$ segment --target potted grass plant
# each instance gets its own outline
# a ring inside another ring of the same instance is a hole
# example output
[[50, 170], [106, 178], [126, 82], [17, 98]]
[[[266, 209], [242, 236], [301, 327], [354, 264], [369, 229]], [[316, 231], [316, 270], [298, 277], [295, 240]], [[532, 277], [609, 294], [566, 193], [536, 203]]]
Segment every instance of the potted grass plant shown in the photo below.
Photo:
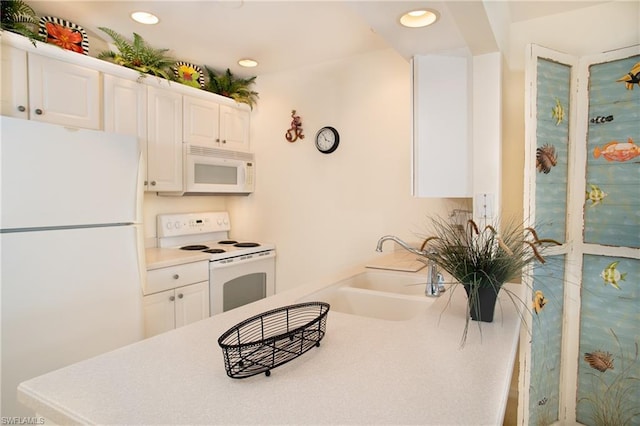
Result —
[[509, 222], [500, 229], [497, 224], [487, 225], [481, 228], [472, 219], [462, 226], [441, 218], [434, 218], [432, 222], [433, 234], [424, 240], [421, 250], [428, 259], [434, 262], [464, 286], [468, 299], [467, 329], [470, 320], [492, 322], [497, 297], [504, 284], [520, 278], [525, 268], [533, 262], [545, 263], [544, 252], [546, 248], [560, 243], [551, 239], [541, 239], [533, 227], [523, 227], [521, 223]]

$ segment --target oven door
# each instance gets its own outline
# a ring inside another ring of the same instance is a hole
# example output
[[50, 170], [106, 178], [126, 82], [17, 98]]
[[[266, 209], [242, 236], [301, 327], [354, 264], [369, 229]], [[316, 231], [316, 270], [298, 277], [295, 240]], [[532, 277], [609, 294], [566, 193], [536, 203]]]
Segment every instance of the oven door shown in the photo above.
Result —
[[275, 251], [272, 250], [223, 260], [210, 262], [209, 284], [210, 288], [210, 314], [215, 315], [275, 294]]

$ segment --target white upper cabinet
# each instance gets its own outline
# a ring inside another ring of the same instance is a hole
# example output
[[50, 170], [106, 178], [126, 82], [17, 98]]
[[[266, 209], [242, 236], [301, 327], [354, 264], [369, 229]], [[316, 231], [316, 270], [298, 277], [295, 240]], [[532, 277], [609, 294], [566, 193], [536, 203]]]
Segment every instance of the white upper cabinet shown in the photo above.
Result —
[[219, 131], [219, 115], [220, 105], [214, 102], [194, 97], [184, 96], [184, 103], [183, 141], [186, 143], [205, 146], [217, 146], [220, 140]]
[[2, 114], [15, 117], [74, 127], [93, 129], [101, 129], [100, 86], [100, 73], [95, 70], [70, 63], [49, 58], [9, 46], [3, 45], [2, 50]]
[[490, 219], [500, 212], [501, 200], [502, 89], [502, 58], [499, 51], [473, 56], [451, 56], [433, 55], [417, 56], [413, 58], [413, 149], [413, 195], [419, 197], [474, 198], [474, 219]]
[[[103, 95], [104, 131], [129, 135], [137, 137], [140, 151], [146, 167], [147, 157], [147, 86], [136, 81], [105, 74], [103, 78]], [[145, 170], [145, 177], [144, 190], [148, 189], [148, 180]]]
[[146, 141], [147, 131], [146, 127], [147, 113], [147, 87], [139, 82], [110, 75], [104, 75], [104, 129], [105, 131], [135, 136], [142, 140]]
[[3, 45], [1, 51], [2, 62], [1, 94], [0, 98], [2, 115], [25, 119], [29, 119], [29, 105], [27, 81], [26, 78], [28, 70], [27, 65], [27, 54], [25, 51], [5, 45]]
[[30, 119], [56, 124], [92, 129], [101, 129], [100, 90], [100, 73], [95, 70], [30, 53], [28, 53], [28, 82]]
[[413, 188], [413, 195], [419, 197], [472, 197], [472, 163], [471, 158], [470, 105], [469, 88], [470, 82], [469, 59], [465, 57], [426, 55], [413, 57], [413, 159], [414, 163]]
[[156, 191], [182, 191], [182, 172], [183, 168], [182, 155], [182, 123], [183, 115], [182, 95], [166, 89], [149, 86], [148, 90], [147, 127], [148, 143], [147, 160], [147, 173], [149, 190]]
[[1, 75], [0, 110], [2, 115], [47, 122], [64, 126], [92, 129], [137, 136], [142, 156], [146, 162], [146, 175], [145, 190], [156, 192], [182, 191], [183, 143], [240, 151], [249, 151], [249, 135], [250, 113], [248, 105], [235, 103], [232, 99], [181, 84], [150, 76], [141, 76], [138, 72], [115, 64], [39, 42], [35, 46], [26, 38], [10, 32], [0, 31]]
[[224, 105], [220, 105], [220, 139], [223, 148], [239, 151], [249, 151], [249, 127], [250, 115], [249, 111]]
[[190, 96], [184, 96], [184, 117], [183, 142], [191, 144], [240, 151], [249, 151], [249, 111], [238, 107], [233, 107]]

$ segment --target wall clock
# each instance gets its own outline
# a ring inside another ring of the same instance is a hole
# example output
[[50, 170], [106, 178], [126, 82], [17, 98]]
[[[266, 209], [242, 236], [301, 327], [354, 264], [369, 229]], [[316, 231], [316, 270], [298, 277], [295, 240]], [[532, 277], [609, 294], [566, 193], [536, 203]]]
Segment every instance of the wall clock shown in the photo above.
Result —
[[321, 153], [328, 154], [334, 152], [337, 148], [339, 144], [339, 133], [335, 128], [328, 126], [322, 128], [317, 132], [315, 142], [317, 148]]

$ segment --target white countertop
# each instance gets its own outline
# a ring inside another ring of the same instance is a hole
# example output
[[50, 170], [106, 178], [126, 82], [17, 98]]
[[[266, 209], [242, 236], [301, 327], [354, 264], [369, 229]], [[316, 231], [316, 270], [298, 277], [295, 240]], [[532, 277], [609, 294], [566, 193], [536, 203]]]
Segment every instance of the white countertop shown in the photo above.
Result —
[[177, 250], [173, 248], [154, 248], [146, 248], [145, 253], [146, 269], [149, 270], [172, 266], [199, 261], [208, 260], [210, 255], [201, 251]]
[[460, 348], [464, 322], [466, 296], [461, 286], [445, 293], [423, 315], [408, 321], [385, 321], [329, 311], [326, 335], [318, 348], [314, 348], [293, 361], [272, 370], [270, 378], [263, 374], [239, 380], [227, 377], [217, 339], [226, 330], [250, 316], [280, 306], [296, 303], [299, 298], [364, 269], [360, 266], [277, 295], [67, 367], [22, 383], [18, 392], [19, 400], [56, 423], [121, 424], [446, 424], [474, 425], [502, 424], [518, 340], [519, 315], [503, 290], [493, 323], [482, 323], [481, 330], [472, 321], [464, 348]]

